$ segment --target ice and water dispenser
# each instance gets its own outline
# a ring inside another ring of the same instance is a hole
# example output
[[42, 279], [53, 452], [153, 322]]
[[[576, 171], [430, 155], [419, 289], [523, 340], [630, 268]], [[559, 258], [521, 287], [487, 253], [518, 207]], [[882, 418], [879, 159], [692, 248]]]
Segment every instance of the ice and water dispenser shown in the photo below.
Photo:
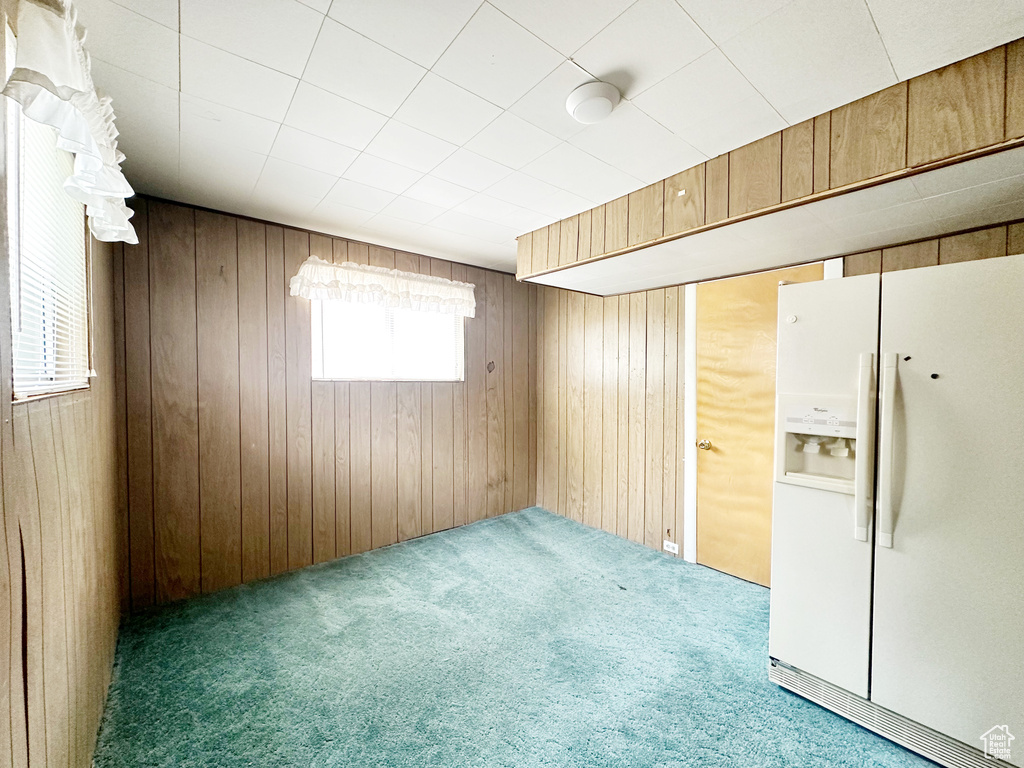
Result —
[[776, 453], [776, 481], [841, 493], [854, 494], [857, 444], [857, 402], [855, 398], [815, 397], [779, 394], [777, 433], [779, 442]]

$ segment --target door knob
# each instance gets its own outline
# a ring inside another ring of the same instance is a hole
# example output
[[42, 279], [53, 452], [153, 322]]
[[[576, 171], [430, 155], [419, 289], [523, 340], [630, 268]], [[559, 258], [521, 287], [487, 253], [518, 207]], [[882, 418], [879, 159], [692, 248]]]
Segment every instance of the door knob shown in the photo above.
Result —
[[703, 439], [698, 442], [697, 447], [703, 450], [711, 450], [712, 446], [711, 442], [707, 439]]

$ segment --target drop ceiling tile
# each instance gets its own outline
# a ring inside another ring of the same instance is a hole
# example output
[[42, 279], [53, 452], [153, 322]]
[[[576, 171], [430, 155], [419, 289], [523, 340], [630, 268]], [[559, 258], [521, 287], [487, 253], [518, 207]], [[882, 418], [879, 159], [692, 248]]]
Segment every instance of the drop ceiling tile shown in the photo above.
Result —
[[912, 182], [923, 197], [929, 197], [1010, 177], [1024, 175], [1024, 149], [1017, 149], [974, 159], [966, 163], [959, 163], [912, 177]]
[[432, 68], [438, 74], [493, 103], [506, 108], [510, 106], [559, 65], [563, 57], [545, 43], [489, 4], [484, 3]]
[[310, 7], [293, 0], [180, 0], [181, 33], [295, 77], [301, 76], [324, 18], [322, 14]]
[[323, 14], [327, 13], [331, 6], [331, 0], [298, 0], [306, 5]]
[[1018, 0], [909, 0], [866, 0], [900, 81], [910, 78], [1024, 36], [1024, 5]]
[[425, 67], [431, 67], [472, 16], [480, 4], [479, 0], [447, 0], [443, 3], [426, 3], [421, 0], [376, 0], [369, 2], [362, 0], [334, 0], [329, 15], [336, 20]]
[[643, 185], [639, 179], [617, 170], [606, 163], [567, 143], [563, 143], [543, 156], [524, 167], [523, 172], [561, 189], [571, 192], [594, 202], [604, 202], [635, 190]]
[[118, 148], [130, 159], [163, 161], [169, 154], [177, 167], [179, 128], [179, 96], [178, 91], [98, 60], [92, 60], [92, 76], [99, 95], [111, 97], [118, 131]]
[[676, 0], [679, 4], [712, 40], [720, 44], [765, 18], [794, 0], [760, 0], [753, 2], [746, 0]]
[[529, 210], [481, 193], [474, 196], [453, 209], [457, 212], [490, 222], [507, 226], [521, 232], [531, 231], [551, 223], [552, 219], [546, 215]]
[[389, 216], [418, 224], [425, 224], [444, 212], [446, 208], [404, 196], [399, 196], [380, 212], [384, 215]]
[[331, 19], [326, 18], [303, 74], [303, 80], [383, 114], [392, 115], [398, 108], [423, 76], [425, 69], [377, 43]]
[[635, 98], [633, 104], [710, 158], [786, 127], [786, 123], [720, 50], [714, 49]]
[[171, 88], [178, 89], [178, 35], [175, 31], [154, 20], [108, 0], [87, 0], [76, 4], [80, 22], [88, 31], [87, 48], [91, 58], [108, 63]]
[[183, 186], [188, 187], [206, 188], [232, 194], [237, 197], [246, 197], [253, 191], [267, 158], [263, 155], [229, 143], [216, 144], [201, 137], [189, 137], [183, 135], [180, 148], [180, 173]]
[[443, 180], [477, 191], [485, 189], [511, 173], [512, 169], [488, 159], [466, 149], [459, 149], [432, 171], [432, 175]]
[[344, 178], [397, 194], [404, 192], [416, 181], [421, 177], [422, 173], [374, 156], [363, 153], [359, 156], [345, 172]]
[[544, 213], [543, 209], [538, 207], [551, 198], [560, 190], [552, 185], [521, 172], [515, 172], [485, 190], [489, 196], [532, 210]]
[[571, 55], [630, 6], [635, 0], [562, 0], [553, 3], [542, 0], [493, 0], [492, 4], [522, 26], [566, 56]]
[[464, 202], [473, 195], [473, 191], [457, 185], [431, 176], [425, 176], [409, 188], [405, 194], [411, 198], [436, 205], [446, 209], [452, 208]]
[[397, 121], [390, 120], [367, 147], [366, 151], [376, 156], [422, 172], [428, 172], [456, 150], [455, 145]]
[[181, 89], [184, 93], [278, 122], [283, 120], [298, 83], [297, 79], [187, 37], [181, 37]]
[[341, 178], [328, 193], [324, 200], [324, 204], [341, 205], [374, 213], [379, 212], [398, 195], [345, 178]]
[[279, 128], [278, 123], [224, 106], [183, 94], [180, 98], [182, 140], [192, 138], [235, 147], [265, 155], [269, 153]]
[[284, 197], [296, 196], [314, 198], [315, 202], [311, 209], [332, 189], [338, 178], [326, 173], [271, 157], [267, 161], [255, 189], [256, 194], [276, 195]]
[[286, 125], [362, 151], [387, 121], [386, 117], [353, 102], [322, 90], [304, 82], [300, 82], [285, 120]]
[[648, 184], [658, 181], [674, 173], [694, 166], [707, 159], [706, 155], [693, 147], [629, 102], [619, 105], [607, 119], [586, 127], [568, 142], [618, 169]]
[[513, 241], [519, 233], [512, 228], [486, 221], [454, 211], [447, 211], [432, 222], [433, 227], [450, 230], [464, 235], [495, 243], [503, 243]]
[[810, 207], [817, 217], [825, 223], [831, 225], [837, 222], [857, 216], [868, 215], [920, 200], [921, 195], [912, 179], [900, 179], [887, 183], [817, 201]]
[[358, 155], [358, 151], [350, 148], [287, 126], [282, 126], [273, 145], [271, 156], [286, 161], [336, 176], [341, 176]]
[[947, 194], [926, 198], [925, 203], [933, 219], [945, 219], [989, 210], [1024, 200], [1024, 176], [1014, 176], [959, 190]]
[[552, 135], [523, 120], [510, 112], [505, 112], [483, 129], [466, 144], [466, 148], [490, 159], [517, 170], [557, 146], [560, 140]]
[[597, 78], [613, 83], [628, 99], [640, 93], [670, 74], [713, 48], [712, 42], [674, 0], [639, 0], [579, 50], [573, 59]]
[[605, 202], [589, 200], [566, 190], [559, 189], [551, 196], [537, 204], [536, 209], [540, 212], [548, 215], [552, 220], [565, 218], [582, 212], [594, 206], [596, 202]]
[[[178, 27], [178, 0], [115, 0], [117, 4], [153, 20], [176, 31]], [[75, 5], [79, 10], [88, 0], [80, 0]]]
[[[861, 0], [797, 0], [722, 44], [721, 49], [790, 125], [799, 122], [892, 85], [897, 79], [869, 12]], [[841, 62], [841, 66], [823, 66], [823, 62]]]
[[387, 215], [382, 213], [375, 216], [362, 225], [359, 231], [369, 234], [374, 239], [376, 243], [387, 247], [398, 248], [407, 247], [419, 231], [422, 225]]
[[567, 98], [576, 87], [594, 80], [589, 74], [571, 61], [566, 61], [534, 87], [510, 109], [512, 113], [551, 134], [563, 139], [567, 139], [582, 131], [586, 126], [576, 121], [570, 116], [565, 107]]
[[350, 227], [355, 228], [360, 226], [374, 216], [372, 212], [324, 199], [310, 214], [314, 221], [322, 222], [333, 230]]
[[431, 72], [425, 76], [402, 106], [395, 114], [395, 118], [406, 124], [414, 126], [435, 136], [458, 145], [465, 143], [501, 113], [501, 109], [483, 99]]

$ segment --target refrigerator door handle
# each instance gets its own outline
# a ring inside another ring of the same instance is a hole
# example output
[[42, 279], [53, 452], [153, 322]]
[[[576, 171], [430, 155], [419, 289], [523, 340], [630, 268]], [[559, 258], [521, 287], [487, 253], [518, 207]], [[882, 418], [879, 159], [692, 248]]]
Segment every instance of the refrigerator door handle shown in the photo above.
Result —
[[881, 409], [879, 429], [878, 498], [878, 544], [883, 547], [893, 548], [892, 472], [893, 460], [895, 393], [897, 375], [898, 355], [894, 353], [887, 353], [883, 357], [882, 366]]
[[855, 472], [854, 505], [854, 538], [859, 541], [868, 542], [868, 525], [871, 500], [871, 465], [874, 424], [872, 408], [874, 400], [873, 384], [874, 380], [873, 371], [874, 355], [870, 353], [861, 353], [859, 362]]

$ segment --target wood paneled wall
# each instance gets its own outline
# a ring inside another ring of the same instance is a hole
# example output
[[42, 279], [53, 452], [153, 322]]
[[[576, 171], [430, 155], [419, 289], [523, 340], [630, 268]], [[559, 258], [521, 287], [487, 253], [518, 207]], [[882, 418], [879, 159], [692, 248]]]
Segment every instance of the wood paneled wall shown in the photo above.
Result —
[[0, 766], [81, 768], [90, 765], [98, 726], [106, 697], [120, 617], [125, 539], [117, 460], [113, 255], [110, 245], [92, 243], [92, 285], [94, 366], [98, 374], [85, 390], [12, 404], [8, 250], [4, 249], [0, 295], [0, 383], [2, 491], [0, 498], [0, 659]]
[[[515, 282], [511, 275], [144, 198], [135, 203], [140, 245], [124, 248], [122, 305], [126, 383], [124, 448], [130, 539], [130, 592], [134, 608], [184, 598], [527, 507], [535, 503], [536, 435], [532, 401], [536, 374], [536, 287]], [[466, 321], [466, 381], [459, 383], [347, 382], [311, 381], [310, 302], [288, 296], [288, 281], [310, 253], [326, 259], [379, 265], [475, 283], [478, 315]]]
[[1019, 40], [896, 85], [749, 144], [618, 199], [520, 237], [517, 258], [517, 276], [524, 278], [666, 240], [738, 217], [761, 214], [883, 179], [893, 178], [926, 164], [949, 162], [970, 153], [1024, 138], [1024, 40]]
[[538, 354], [537, 420], [539, 437], [537, 482], [539, 504], [551, 511], [660, 550], [665, 539], [681, 544], [683, 515], [683, 288], [670, 288], [603, 298], [552, 288], [542, 288], [537, 304]]
[[1006, 225], [999, 225], [851, 255], [844, 258], [844, 276], [893, 271], [1024, 253], [1024, 222], [1017, 222]]

